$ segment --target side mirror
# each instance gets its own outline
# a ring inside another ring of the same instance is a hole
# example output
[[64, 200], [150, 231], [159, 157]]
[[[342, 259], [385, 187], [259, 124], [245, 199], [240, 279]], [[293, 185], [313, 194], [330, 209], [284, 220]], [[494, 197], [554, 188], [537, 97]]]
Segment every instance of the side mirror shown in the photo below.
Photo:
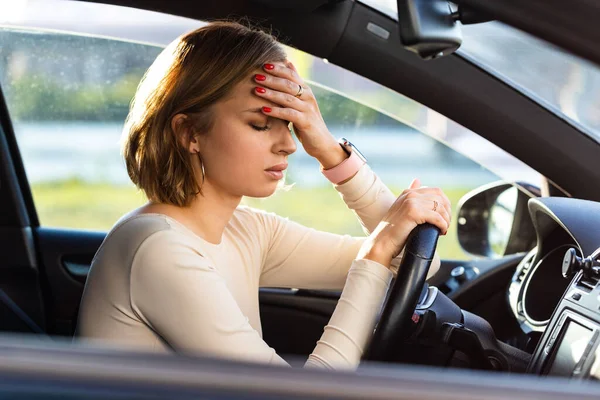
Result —
[[405, 48], [417, 54], [424, 59], [430, 59], [450, 54], [457, 50], [462, 43], [462, 33], [456, 16], [447, 0], [397, 0], [398, 14], [398, 23], [401, 42]]
[[528, 251], [536, 245], [536, 234], [528, 210], [527, 203], [530, 198], [540, 196], [540, 190], [533, 186], [525, 184], [515, 184], [503, 182], [499, 182], [483, 186], [468, 193], [459, 200], [457, 223], [457, 234], [460, 245], [467, 252], [476, 256], [497, 257]]

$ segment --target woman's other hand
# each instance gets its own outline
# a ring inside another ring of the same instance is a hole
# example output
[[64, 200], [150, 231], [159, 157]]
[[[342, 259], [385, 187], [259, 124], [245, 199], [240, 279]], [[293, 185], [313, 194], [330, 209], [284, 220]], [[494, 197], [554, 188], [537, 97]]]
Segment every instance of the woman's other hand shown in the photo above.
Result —
[[414, 228], [420, 224], [429, 223], [439, 228], [442, 235], [446, 234], [451, 222], [451, 203], [445, 194], [438, 188], [421, 187], [419, 180], [415, 179], [407, 190], [403, 191], [390, 208], [385, 216], [362, 246], [356, 259], [368, 259], [376, 261], [389, 268], [392, 259], [398, 256], [404, 247], [409, 235]]
[[254, 80], [258, 85], [255, 89], [255, 94], [282, 107], [263, 107], [263, 114], [293, 123], [295, 133], [306, 152], [317, 159], [325, 169], [332, 168], [342, 162], [347, 156], [328, 129], [323, 119], [311, 88], [304, 82], [291, 62], [268, 63], [262, 66], [265, 74], [254, 74]]

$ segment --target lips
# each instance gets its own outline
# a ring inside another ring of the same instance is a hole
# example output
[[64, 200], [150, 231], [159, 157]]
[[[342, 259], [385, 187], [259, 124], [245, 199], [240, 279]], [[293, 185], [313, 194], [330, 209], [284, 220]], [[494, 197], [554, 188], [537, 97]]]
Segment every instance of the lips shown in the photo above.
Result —
[[286, 169], [287, 169], [288, 165], [287, 163], [281, 163], [283, 164], [278, 164], [267, 169], [265, 170], [268, 171], [282, 171]]
[[282, 163], [273, 166], [265, 170], [265, 173], [273, 179], [278, 181], [282, 179], [284, 175], [283, 171], [287, 168], [288, 164], [286, 163]]

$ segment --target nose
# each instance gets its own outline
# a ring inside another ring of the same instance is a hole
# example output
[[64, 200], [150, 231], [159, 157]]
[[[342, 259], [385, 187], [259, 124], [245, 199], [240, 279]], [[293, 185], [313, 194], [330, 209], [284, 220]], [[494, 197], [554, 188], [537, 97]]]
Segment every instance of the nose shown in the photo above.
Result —
[[278, 154], [283, 153], [289, 155], [295, 152], [297, 148], [296, 142], [295, 142], [291, 131], [287, 128], [287, 124], [283, 127], [278, 129], [277, 139], [274, 145], [274, 152]]

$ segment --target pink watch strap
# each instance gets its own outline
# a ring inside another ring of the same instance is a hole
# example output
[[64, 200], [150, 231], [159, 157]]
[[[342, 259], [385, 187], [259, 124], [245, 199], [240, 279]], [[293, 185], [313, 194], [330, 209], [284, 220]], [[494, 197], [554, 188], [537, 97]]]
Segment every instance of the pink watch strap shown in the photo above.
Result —
[[333, 183], [337, 184], [353, 176], [365, 163], [357, 154], [355, 151], [352, 151], [349, 157], [339, 164], [333, 168], [321, 171], [326, 178]]

